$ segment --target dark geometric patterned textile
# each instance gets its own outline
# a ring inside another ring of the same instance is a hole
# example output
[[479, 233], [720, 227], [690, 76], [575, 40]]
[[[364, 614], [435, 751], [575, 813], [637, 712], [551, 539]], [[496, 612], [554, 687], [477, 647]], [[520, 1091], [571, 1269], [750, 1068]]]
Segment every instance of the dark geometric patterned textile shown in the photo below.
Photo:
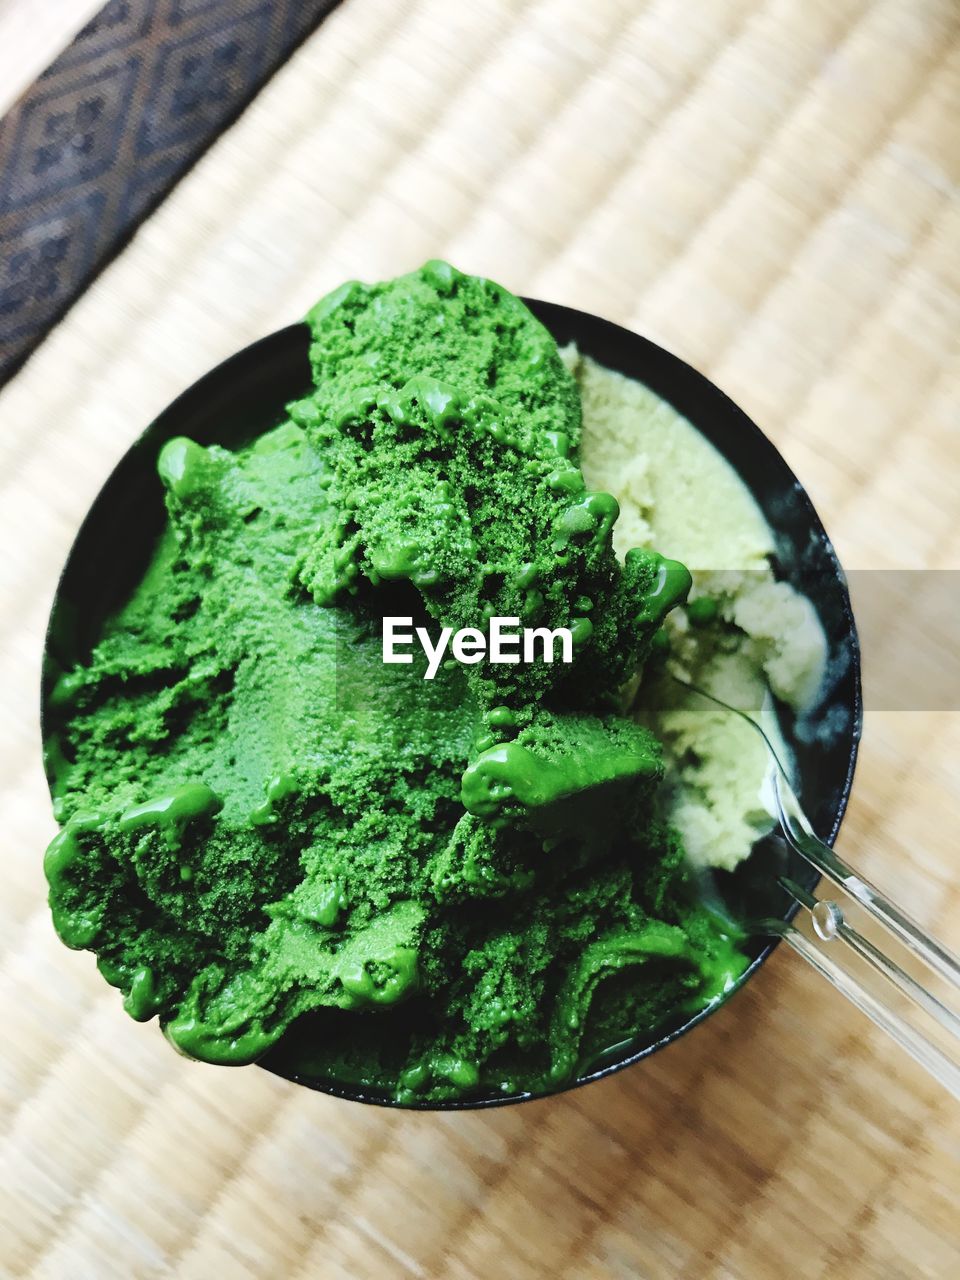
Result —
[[237, 115], [307, 34], [334, 8], [338, 0], [111, 0], [0, 121], [0, 384], [6, 380], [150, 211]]

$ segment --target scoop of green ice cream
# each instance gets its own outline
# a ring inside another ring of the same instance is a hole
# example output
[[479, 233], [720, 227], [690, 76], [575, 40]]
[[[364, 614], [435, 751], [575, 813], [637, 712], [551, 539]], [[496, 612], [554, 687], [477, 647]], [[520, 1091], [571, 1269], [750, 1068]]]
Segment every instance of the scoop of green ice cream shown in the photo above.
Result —
[[587, 703], [616, 688], [637, 668], [665, 612], [686, 594], [691, 579], [683, 567], [652, 552], [634, 551], [623, 566], [614, 555], [611, 534], [620, 509], [611, 494], [587, 491], [577, 461], [581, 432], [579, 394], [551, 336], [517, 298], [489, 280], [464, 275], [445, 263], [431, 262], [414, 274], [371, 287], [352, 282], [322, 300], [309, 314], [315, 392], [289, 409], [330, 467], [331, 497], [340, 518], [323, 528], [303, 555], [298, 576], [319, 604], [338, 601], [384, 582], [412, 583], [431, 618], [454, 629], [483, 626], [491, 616], [518, 618], [526, 627], [570, 628], [575, 646], [574, 664], [478, 665], [468, 675], [484, 701], [534, 700], [563, 683], [565, 700]]

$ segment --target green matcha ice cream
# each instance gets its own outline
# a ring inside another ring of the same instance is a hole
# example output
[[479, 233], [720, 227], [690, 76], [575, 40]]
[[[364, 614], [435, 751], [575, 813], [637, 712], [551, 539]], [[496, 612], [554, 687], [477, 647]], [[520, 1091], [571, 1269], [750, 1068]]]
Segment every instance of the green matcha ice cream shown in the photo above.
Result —
[[[169, 519], [147, 571], [127, 602], [107, 621], [88, 661], [61, 675], [51, 696], [56, 815], [64, 826], [45, 856], [54, 924], [68, 946], [89, 949], [135, 1019], [156, 1017], [181, 1051], [209, 1062], [243, 1064], [264, 1057], [317, 1079], [370, 1087], [406, 1102], [560, 1088], [608, 1047], [715, 999], [745, 967], [734, 937], [692, 894], [681, 839], [663, 798], [664, 754], [655, 729], [625, 714], [626, 700], [667, 615], [690, 591], [687, 569], [645, 546], [614, 552], [617, 500], [583, 482], [580, 390], [551, 337], [516, 297], [492, 283], [435, 263], [385, 285], [346, 284], [309, 313], [314, 390], [275, 428], [236, 452], [173, 439], [158, 457]], [[406, 666], [383, 663], [383, 617], [406, 616], [433, 636], [510, 617], [531, 628], [570, 630], [572, 662], [444, 662], [432, 680], [418, 651]]]

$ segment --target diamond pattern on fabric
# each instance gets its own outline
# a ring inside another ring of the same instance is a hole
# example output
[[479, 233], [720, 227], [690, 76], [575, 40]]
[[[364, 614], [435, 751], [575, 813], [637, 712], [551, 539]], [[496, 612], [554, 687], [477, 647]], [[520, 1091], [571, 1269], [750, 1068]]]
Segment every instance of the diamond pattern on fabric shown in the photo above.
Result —
[[156, 204], [248, 103], [273, 72], [338, 3], [333, 0], [110, 0], [0, 123], [0, 384], [6, 380]]

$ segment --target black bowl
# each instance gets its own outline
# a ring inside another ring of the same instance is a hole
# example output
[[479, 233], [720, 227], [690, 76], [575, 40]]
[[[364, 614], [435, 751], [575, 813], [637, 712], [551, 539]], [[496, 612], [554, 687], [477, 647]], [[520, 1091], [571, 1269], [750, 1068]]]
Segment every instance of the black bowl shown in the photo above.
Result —
[[[729, 461], [750, 489], [776, 536], [775, 572], [813, 600], [829, 643], [828, 680], [815, 716], [799, 722], [785, 715], [785, 737], [796, 758], [799, 794], [817, 832], [831, 845], [835, 839], [849, 798], [861, 727], [860, 651], [846, 584], [838, 559], [809, 497], [771, 442], [728, 397], [690, 366], [653, 343], [609, 321], [559, 305], [525, 299], [561, 346], [574, 341], [584, 354], [647, 385], [693, 423]], [[62, 572], [47, 631], [41, 709], [46, 771], [52, 785], [55, 750], [47, 701], [58, 672], [87, 657], [105, 617], [125, 599], [142, 574], [165, 518], [162, 487], [156, 472], [157, 451], [170, 437], [184, 435], [203, 443], [237, 447], [282, 420], [286, 403], [306, 394], [311, 386], [306, 325], [296, 324], [264, 338], [226, 360], [185, 391], [144, 432], [111, 474], [85, 519]], [[719, 888], [730, 909], [742, 918], [791, 917], [797, 906], [777, 884], [777, 875], [785, 872], [809, 889], [816, 887], [817, 873], [771, 836], [735, 872], [719, 874]], [[759, 936], [749, 942], [750, 965], [725, 997], [694, 1016], [681, 1016], [589, 1068], [568, 1087], [576, 1087], [632, 1065], [681, 1036], [712, 1014], [752, 977], [777, 943]], [[299, 1076], [275, 1050], [261, 1065], [295, 1082], [354, 1101], [388, 1104], [392, 1099], [376, 1089]], [[419, 1109], [470, 1109], [522, 1101], [536, 1095], [523, 1093], [440, 1103], [412, 1104]]]

